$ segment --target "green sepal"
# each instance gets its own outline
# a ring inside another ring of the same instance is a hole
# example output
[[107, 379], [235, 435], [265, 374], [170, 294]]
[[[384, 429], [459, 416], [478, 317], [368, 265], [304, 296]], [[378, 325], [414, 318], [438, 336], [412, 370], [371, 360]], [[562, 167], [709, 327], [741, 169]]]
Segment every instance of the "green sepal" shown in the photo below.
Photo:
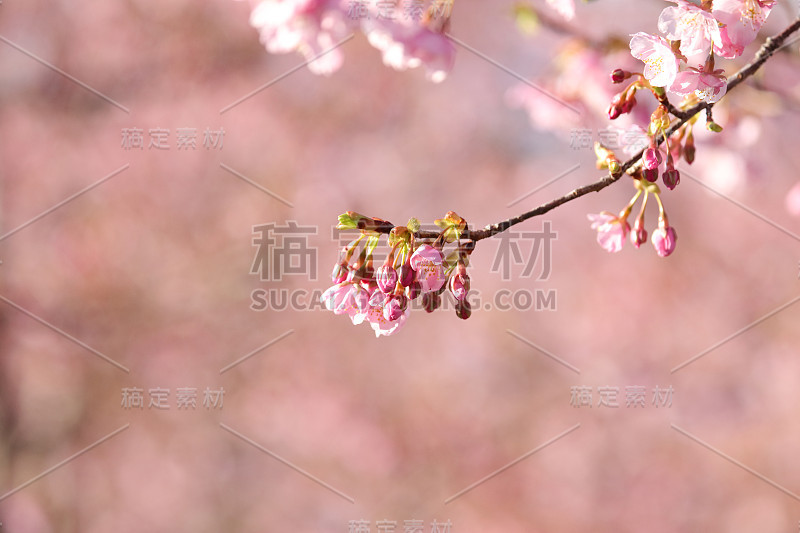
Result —
[[348, 212], [338, 215], [338, 223], [336, 228], [345, 230], [348, 229], [358, 229], [358, 221], [369, 217], [350, 211], [346, 211]]
[[442, 229], [446, 242], [452, 242], [461, 238], [462, 233], [466, 226], [466, 221], [459, 216], [454, 211], [449, 211], [443, 219], [438, 219], [434, 221], [436, 225]]

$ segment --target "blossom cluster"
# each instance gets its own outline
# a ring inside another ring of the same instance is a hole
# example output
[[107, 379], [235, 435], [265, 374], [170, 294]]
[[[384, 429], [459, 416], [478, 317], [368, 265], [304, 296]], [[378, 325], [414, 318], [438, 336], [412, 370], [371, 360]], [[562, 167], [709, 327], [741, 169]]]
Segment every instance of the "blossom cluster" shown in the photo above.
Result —
[[[300, 52], [308, 62], [309, 69], [316, 74], [330, 75], [338, 70], [343, 62], [343, 54], [337, 45], [358, 29], [367, 36], [369, 42], [381, 52], [384, 64], [400, 71], [425, 65], [427, 78], [436, 83], [444, 80], [453, 67], [455, 59], [455, 47], [445, 34], [449, 22], [452, 0], [406, 0], [399, 2], [359, 2], [351, 0], [250, 0], [253, 7], [250, 19], [251, 25], [259, 30], [261, 41], [270, 53]], [[407, 16], [413, 12], [420, 16]]]
[[[651, 115], [646, 132], [650, 145], [641, 152], [640, 161], [631, 173], [636, 191], [628, 205], [617, 215], [608, 212], [588, 215], [599, 244], [610, 253], [621, 250], [628, 235], [636, 248], [646, 241], [648, 233], [644, 226], [645, 210], [649, 196], [655, 197], [659, 208], [658, 228], [652, 232], [651, 241], [658, 254], [664, 258], [675, 250], [677, 235], [669, 223], [656, 181], [660, 178], [665, 188], [672, 190], [680, 183], [680, 173], [674, 166], [681, 157], [690, 165], [695, 159], [695, 145], [692, 129], [697, 120], [697, 114], [672, 127], [675, 115], [680, 119], [682, 110], [701, 102], [713, 105], [725, 95], [728, 86], [724, 70], [715, 68], [715, 57], [736, 58], [753, 41], [775, 2], [771, 0], [705, 0], [699, 5], [683, 0], [670, 0], [677, 5], [666, 7], [660, 14], [658, 26], [664, 37], [641, 32], [631, 35], [630, 48], [632, 56], [644, 62], [643, 72], [637, 72], [615, 69], [611, 74], [611, 83], [620, 84], [632, 78], [632, 82], [614, 96], [608, 110], [608, 116], [612, 120], [631, 112], [637, 104], [636, 93], [640, 90], [650, 91], [660, 104]], [[598, 143], [595, 147], [599, 168], [607, 168], [613, 174], [620, 173], [620, 163], [612, 151]], [[627, 220], [635, 203], [644, 195], [641, 209], [632, 229]], [[706, 128], [717, 133], [723, 129], [713, 121], [710, 106], [708, 106]], [[676, 107], [669, 102], [667, 92], [683, 96], [683, 101]]]
[[[324, 292], [320, 299], [327, 309], [338, 315], [347, 315], [354, 325], [368, 322], [377, 337], [391, 335], [404, 325], [410, 313], [410, 302], [421, 297], [423, 306], [428, 313], [440, 307], [443, 290], [449, 289], [455, 299], [457, 316], [466, 320], [472, 313], [467, 297], [470, 289], [470, 280], [466, 269], [473, 246], [473, 242], [461, 243], [461, 236], [467, 227], [466, 222], [452, 211], [435, 223], [443, 230], [431, 243], [417, 237], [420, 223], [413, 218], [406, 227], [392, 225], [386, 221], [351, 212], [339, 216], [338, 229], [360, 230], [360, 235], [342, 250], [341, 257], [334, 267], [331, 277], [333, 285]], [[373, 263], [373, 253], [383, 233], [390, 228], [388, 235], [389, 252], [385, 261], [375, 269]], [[457, 249], [446, 257], [442, 250], [447, 242], [457, 242]], [[359, 249], [358, 259], [352, 261]]]
[[730, 59], [741, 56], [745, 47], [754, 40], [774, 5], [775, 0], [727, 0], [703, 1], [700, 6], [684, 0], [671, 0], [678, 5], [665, 8], [659, 17], [658, 28], [666, 37], [639, 32], [633, 35], [630, 44], [631, 54], [645, 63], [643, 75], [653, 86], [665, 88], [678, 95], [694, 95], [701, 100], [714, 103], [724, 96], [727, 88], [727, 80], [722, 69], [715, 69], [714, 56]]
[[[638, 190], [628, 205], [617, 215], [605, 211], [598, 214], [588, 214], [592, 229], [597, 230], [597, 241], [607, 252], [617, 252], [621, 250], [628, 237], [633, 245], [637, 249], [647, 241], [648, 233], [645, 227], [645, 211], [648, 200], [651, 195], [656, 199], [659, 209], [658, 227], [651, 234], [651, 243], [659, 256], [665, 257], [671, 254], [675, 249], [677, 237], [675, 229], [669, 224], [667, 215], [660, 197], [660, 191], [657, 185], [638, 178], [633, 182]], [[643, 194], [644, 198], [640, 210], [632, 229], [628, 220], [634, 205]]]

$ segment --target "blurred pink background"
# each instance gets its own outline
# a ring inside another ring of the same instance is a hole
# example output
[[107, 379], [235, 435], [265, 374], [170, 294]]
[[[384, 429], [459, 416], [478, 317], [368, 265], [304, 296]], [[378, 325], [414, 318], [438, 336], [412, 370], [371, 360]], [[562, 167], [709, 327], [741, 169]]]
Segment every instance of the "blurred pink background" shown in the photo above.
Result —
[[[598, 246], [585, 214], [623, 208], [634, 189], [622, 182], [516, 227], [514, 231], [539, 231], [546, 219], [556, 232], [549, 280], [523, 276], [524, 264], [514, 264], [510, 280], [491, 270], [502, 240], [481, 241], [471, 259], [472, 286], [487, 304], [501, 291], [555, 291], [555, 309], [476, 309], [467, 322], [450, 311], [413, 312], [404, 330], [377, 340], [370, 329], [321, 310], [251, 310], [254, 290], [324, 291], [339, 248], [330, 235], [338, 214], [350, 209], [403, 224], [412, 215], [427, 223], [454, 209], [475, 228], [507, 218], [598, 178], [592, 151], [570, 147], [570, 136], [532, 128], [525, 111], [508, 106], [508, 94], [519, 81], [462, 48], [448, 80], [433, 85], [417, 70], [400, 73], [387, 69], [361, 33], [343, 46], [345, 66], [329, 79], [301, 69], [222, 114], [220, 110], [303, 62], [298, 55], [268, 55], [248, 22], [248, 3], [223, 1], [30, 2], [0, 4], [0, 35], [128, 108], [124, 111], [0, 41], [0, 158], [2, 235], [127, 164], [124, 171], [0, 242], [0, 366], [0, 497], [126, 424], [128, 428], [0, 502], [4, 532], [347, 531], [351, 520], [394, 520], [400, 532], [406, 520], [451, 522], [451, 532], [792, 531], [800, 519], [800, 501], [721, 457], [671, 426], [685, 431], [795, 494], [800, 493], [800, 332], [800, 306], [792, 305], [677, 371], [671, 370], [799, 296], [800, 224], [786, 207], [785, 197], [798, 180], [800, 108], [798, 44], [777, 55], [757, 78], [729, 95], [714, 114], [724, 134], [698, 133], [697, 161], [664, 199], [679, 239], [675, 254], [661, 260], [649, 245], [610, 256]], [[527, 37], [516, 29], [510, 4], [459, 1], [451, 30], [455, 36], [528, 79], [546, 83], [568, 38], [545, 30]], [[290, 221], [319, 229], [307, 242], [318, 262], [315, 274], [265, 282], [253, 273], [253, 226]], [[663, 3], [606, 1], [578, 6], [578, 21], [591, 35], [653, 31]], [[123, 388], [170, 388], [170, 409], [124, 409]], [[123, 129], [170, 128], [169, 149], [122, 149]], [[457, 498], [445, 500], [578, 424], [578, 428]], [[798, 7], [784, 1], [764, 28], [766, 36], [782, 29]], [[130, 370], [124, 371], [16, 309], [12, 302]], [[338, 495], [226, 430], [221, 423], [342, 493]], [[647, 407], [625, 408], [624, 388], [635, 385], [647, 388]], [[620, 408], [597, 407], [597, 387], [620, 387]], [[594, 407], [572, 407], [570, 390], [579, 385], [594, 389]], [[197, 150], [177, 150], [176, 128], [197, 128]], [[177, 409], [176, 388], [197, 388], [197, 409]], [[209, 410], [200, 404], [205, 387], [225, 390], [223, 406]], [[655, 386], [674, 388], [671, 408], [651, 404]], [[222, 149], [202, 147], [204, 129], [225, 131]], [[292, 208], [225, 170], [223, 164], [288, 201]], [[578, 164], [580, 168], [514, 205], [507, 205]], [[605, 116], [583, 113], [579, 126], [605, 128]], [[579, 375], [509, 333], [522, 337], [580, 370]], [[226, 371], [221, 369], [291, 330], [286, 337]]]

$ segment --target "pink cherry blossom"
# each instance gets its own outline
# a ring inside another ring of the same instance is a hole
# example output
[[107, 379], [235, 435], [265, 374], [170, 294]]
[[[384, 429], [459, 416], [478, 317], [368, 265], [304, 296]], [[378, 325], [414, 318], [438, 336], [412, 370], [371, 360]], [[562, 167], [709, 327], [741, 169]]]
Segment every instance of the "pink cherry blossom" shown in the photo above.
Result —
[[599, 214], [591, 214], [587, 215], [589, 219], [592, 223], [591, 228], [597, 230], [597, 241], [603, 249], [609, 252], [619, 252], [623, 247], [627, 236], [630, 231], [630, 227], [627, 221], [616, 216], [608, 212], [603, 212]]
[[785, 199], [785, 204], [787, 211], [791, 214], [795, 216], [800, 216], [800, 181], [794, 185], [787, 195]]
[[684, 0], [671, 0], [679, 5], [665, 8], [660, 15], [658, 22], [658, 28], [669, 40], [681, 40], [680, 50], [684, 55], [689, 56], [700, 54], [707, 56], [713, 45], [718, 47], [723, 46], [717, 21], [709, 12], [702, 9], [698, 6]]
[[644, 76], [652, 85], [660, 87], [667, 87], [671, 85], [678, 71], [679, 62], [666, 40], [662, 37], [640, 32], [632, 35], [630, 43], [631, 54], [645, 63]]
[[652, 233], [651, 241], [658, 255], [662, 257], [667, 257], [675, 250], [677, 237], [675, 230], [670, 226], [661, 223], [658, 228]]
[[375, 17], [362, 21], [362, 28], [371, 44], [382, 52], [384, 64], [400, 71], [424, 65], [426, 69], [426, 77], [436, 83], [443, 81], [452, 69], [455, 61], [455, 46], [443, 33], [431, 29], [421, 23], [400, 16], [393, 20]]
[[412, 268], [416, 273], [417, 280], [420, 284], [421, 289], [423, 293], [439, 290], [446, 282], [443, 266], [444, 259], [441, 251], [427, 244], [424, 244], [419, 246], [410, 259], [410, 264]]
[[347, 314], [351, 319], [354, 324], [359, 324], [366, 318], [366, 314], [369, 309], [370, 292], [362, 286], [359, 282], [345, 281], [345, 282], [334, 285], [325, 291], [320, 298], [320, 301], [325, 304], [327, 309], [338, 315], [343, 314]]
[[375, 305], [369, 307], [365, 317], [375, 333], [376, 337], [391, 335], [400, 329], [405, 323], [410, 312], [410, 305], [394, 320], [390, 320], [385, 316], [384, 305]]
[[725, 95], [727, 88], [727, 78], [722, 74], [723, 70], [717, 70], [710, 72], [700, 68], [690, 67], [688, 69], [677, 74], [670, 90], [676, 94], [685, 95], [694, 92], [699, 99], [712, 103], [719, 101]]
[[262, 0], [254, 3], [250, 18], [250, 24], [259, 30], [261, 41], [270, 53], [285, 53], [297, 51], [310, 61], [308, 68], [316, 74], [329, 75], [339, 69], [343, 60], [341, 50], [333, 47], [350, 33], [352, 22], [346, 18], [347, 12], [341, 0]]
[[721, 45], [715, 47], [715, 52], [719, 55], [726, 58], [734, 58], [740, 56], [743, 52], [745, 47], [755, 39], [761, 27], [766, 20], [772, 8], [775, 4], [774, 0], [714, 0], [712, 14], [721, 25], [720, 33], [721, 37]]
[[574, 0], [547, 0], [548, 5], [562, 17], [566, 20], [572, 20], [575, 16], [575, 4]]
[[336, 311], [342, 307], [342, 302], [350, 290], [350, 284], [346, 283], [337, 283], [329, 288], [321, 295], [320, 302], [324, 304], [329, 311], [333, 311], [337, 314], [342, 314]]

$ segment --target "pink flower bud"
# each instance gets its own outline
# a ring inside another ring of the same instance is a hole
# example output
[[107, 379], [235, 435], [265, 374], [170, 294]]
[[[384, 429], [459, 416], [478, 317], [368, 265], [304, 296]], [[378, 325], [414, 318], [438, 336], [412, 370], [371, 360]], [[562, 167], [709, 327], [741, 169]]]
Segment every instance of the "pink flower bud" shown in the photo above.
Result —
[[394, 291], [397, 285], [398, 277], [396, 270], [391, 265], [381, 265], [376, 271], [376, 277], [378, 288], [384, 293], [388, 294]]
[[650, 147], [645, 150], [642, 157], [643, 167], [646, 170], [652, 170], [658, 168], [662, 161], [662, 157], [660, 151], [656, 148]]
[[631, 112], [637, 103], [637, 101], [632, 91], [629, 96], [623, 103], [621, 107], [621, 113], [626, 114]]
[[693, 136], [691, 132], [687, 136], [683, 150], [683, 156], [687, 163], [692, 164], [695, 158], [695, 152], [696, 150]]
[[406, 288], [406, 292], [407, 296], [410, 300], [414, 300], [422, 294], [422, 290], [420, 282], [414, 279], [413, 283]]
[[471, 315], [472, 310], [468, 300], [464, 299], [465, 300], [460, 300], [456, 302], [456, 306], [455, 310], [458, 317], [464, 320], [468, 319]]
[[405, 312], [408, 302], [407, 298], [403, 294], [399, 294], [389, 298], [389, 300], [384, 304], [383, 313], [385, 319], [391, 322], [398, 320]]
[[349, 266], [345, 263], [339, 263], [335, 265], [331, 274], [331, 279], [334, 284], [338, 284], [343, 282], [348, 278], [349, 270]]
[[658, 255], [662, 257], [667, 257], [675, 250], [677, 237], [674, 228], [662, 224], [653, 232], [651, 241]]
[[658, 173], [658, 169], [656, 168], [651, 170], [645, 169], [643, 173], [644, 178], [649, 182], [653, 182], [657, 181], [659, 175]]
[[613, 120], [619, 117], [623, 113], [622, 110], [623, 101], [622, 99], [623, 93], [619, 93], [614, 96], [608, 109], [608, 113], [609, 119]]
[[448, 287], [455, 298], [460, 301], [465, 299], [470, 289], [470, 279], [466, 272], [466, 269], [462, 263], [459, 263], [456, 271], [450, 276]]
[[618, 84], [629, 78], [631, 75], [631, 73], [626, 71], [618, 68], [611, 72], [610, 76], [612, 83]]
[[633, 245], [638, 250], [642, 244], [647, 241], [648, 233], [644, 227], [643, 220], [644, 219], [640, 218], [635, 221], [633, 230], [630, 234], [630, 239]]
[[408, 262], [405, 262], [401, 267], [399, 275], [399, 280], [402, 286], [406, 287], [410, 286], [413, 282], [416, 274]]
[[430, 313], [440, 307], [441, 303], [441, 297], [439, 293], [435, 292], [430, 292], [423, 294], [422, 299], [423, 306], [426, 312]]
[[669, 190], [673, 190], [680, 182], [680, 172], [676, 169], [672, 168], [665, 171], [662, 175], [662, 179], [664, 184]]

